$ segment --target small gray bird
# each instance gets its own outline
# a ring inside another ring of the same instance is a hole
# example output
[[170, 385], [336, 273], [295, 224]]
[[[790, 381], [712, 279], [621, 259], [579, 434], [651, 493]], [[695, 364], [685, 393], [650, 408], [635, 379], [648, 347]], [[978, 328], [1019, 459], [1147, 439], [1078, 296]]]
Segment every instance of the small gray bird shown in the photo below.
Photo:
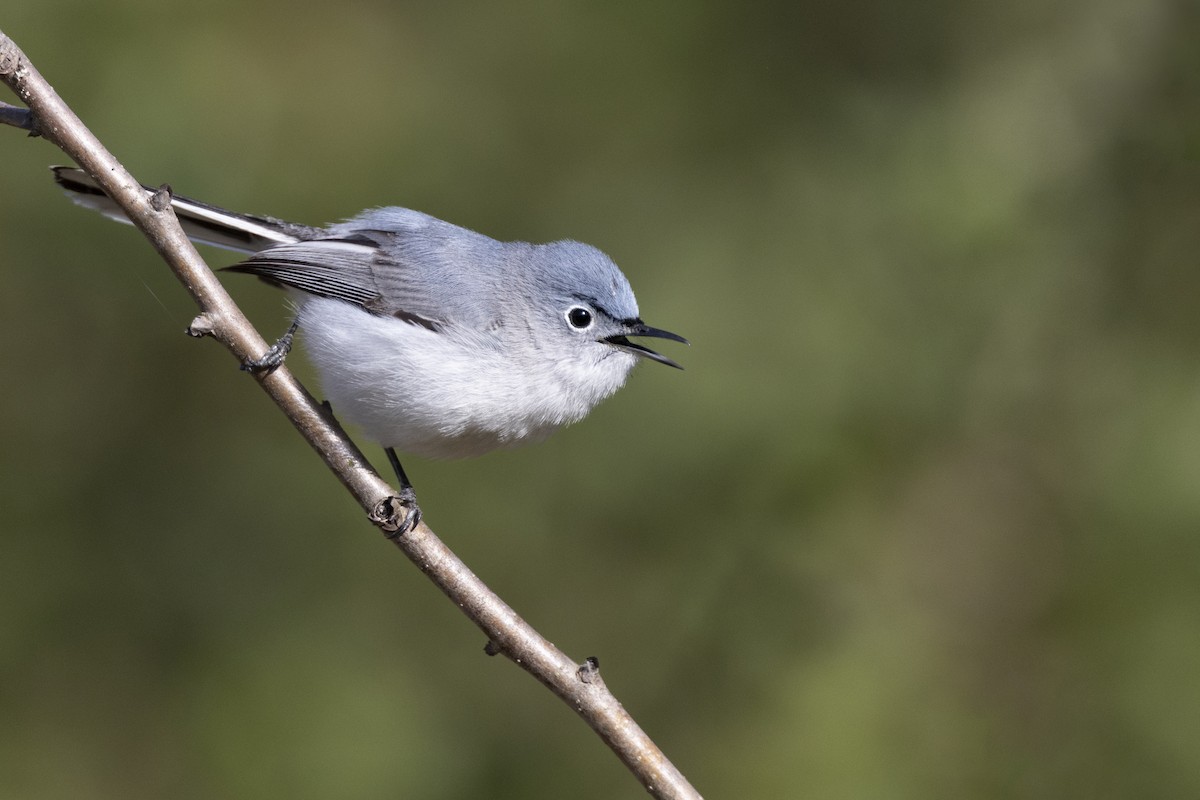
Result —
[[[654, 337], [688, 343], [681, 336], [643, 324], [629, 282], [610, 258], [594, 247], [571, 240], [540, 244], [498, 241], [416, 211], [395, 207], [368, 210], [345, 222], [318, 228], [234, 212], [175, 196], [172, 205], [187, 235], [195, 241], [251, 255], [229, 270], [252, 274], [292, 290], [307, 351], [333, 408], [387, 450], [403, 484], [408, 485], [393, 449], [438, 458], [459, 458], [544, 439], [560, 427], [579, 420], [622, 386], [639, 357], [676, 367], [680, 365], [628, 337]], [[75, 202], [123, 222], [129, 221], [88, 175], [75, 168], [55, 167], [54, 178]], [[281, 358], [252, 366], [277, 366]], [[291, 335], [280, 341], [284, 354]]]

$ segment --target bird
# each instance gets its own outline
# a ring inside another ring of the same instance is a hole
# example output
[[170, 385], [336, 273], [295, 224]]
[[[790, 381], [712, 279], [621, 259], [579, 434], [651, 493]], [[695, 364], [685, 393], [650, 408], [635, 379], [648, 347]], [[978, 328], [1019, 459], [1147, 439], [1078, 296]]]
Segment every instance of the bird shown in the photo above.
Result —
[[[418, 211], [395, 206], [368, 209], [342, 222], [316, 227], [224, 209], [171, 193], [171, 205], [189, 239], [248, 256], [224, 271], [250, 274], [289, 291], [296, 312], [292, 325], [266, 356], [243, 365], [258, 372], [276, 368], [286, 356], [296, 329], [332, 408], [385, 450], [399, 480], [404, 499], [415, 509], [403, 527], [415, 525], [421, 513], [396, 451], [438, 459], [464, 458], [543, 440], [561, 427], [578, 421], [624, 385], [636, 362], [647, 360], [682, 369], [674, 360], [632, 339], [655, 338], [689, 344], [683, 336], [644, 324], [630, 283], [611, 258], [597, 248], [570, 239], [547, 243], [503, 242]], [[55, 181], [75, 203], [127, 224], [130, 220], [86, 172], [72, 167], [52, 167]]]

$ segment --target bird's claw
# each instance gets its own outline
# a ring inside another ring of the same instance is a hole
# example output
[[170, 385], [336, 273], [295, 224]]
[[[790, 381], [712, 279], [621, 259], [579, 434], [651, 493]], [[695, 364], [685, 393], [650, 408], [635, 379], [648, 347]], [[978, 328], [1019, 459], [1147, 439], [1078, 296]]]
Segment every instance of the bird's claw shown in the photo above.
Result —
[[285, 334], [278, 339], [261, 357], [254, 359], [246, 359], [241, 366], [242, 370], [258, 374], [263, 373], [269, 374], [283, 364], [292, 347], [294, 335], [297, 329], [298, 323], [293, 321]]

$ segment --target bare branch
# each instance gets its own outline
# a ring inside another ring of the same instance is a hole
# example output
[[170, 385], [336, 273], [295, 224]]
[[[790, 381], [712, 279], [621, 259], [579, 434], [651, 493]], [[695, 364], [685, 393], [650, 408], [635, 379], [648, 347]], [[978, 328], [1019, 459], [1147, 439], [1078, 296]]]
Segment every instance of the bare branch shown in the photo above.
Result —
[[[701, 797], [606, 688], [596, 659], [590, 657], [580, 666], [535, 631], [481, 581], [424, 523], [404, 535], [388, 537], [486, 634], [489, 654], [502, 653], [534, 676], [577, 712], [616, 753], [652, 796], [660, 798], [697, 798]], [[0, 123], [25, 129], [49, 139], [91, 175], [150, 241], [199, 305], [200, 312], [188, 329], [189, 335], [215, 337], [242, 363], [262, 356], [269, 346], [248, 321], [185, 236], [169, 204], [161, 201], [167, 188], [148, 193], [100, 143], [50, 87], [13, 41], [0, 31], [0, 77], [28, 108], [0, 104]], [[405, 516], [397, 493], [377, 475], [360, 451], [285, 366], [270, 373], [256, 374], [256, 379], [362, 507], [371, 521], [386, 533], [395, 531]]]
[[0, 102], [0, 123], [29, 130], [32, 135], [36, 135], [33, 129], [34, 127], [32, 114], [26, 109]]

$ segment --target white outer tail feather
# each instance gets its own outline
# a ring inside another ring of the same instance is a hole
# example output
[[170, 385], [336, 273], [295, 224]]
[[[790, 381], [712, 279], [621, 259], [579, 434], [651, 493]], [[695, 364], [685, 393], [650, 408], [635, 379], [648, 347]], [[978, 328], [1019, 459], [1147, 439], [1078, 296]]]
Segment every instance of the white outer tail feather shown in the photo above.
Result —
[[[186, 235], [193, 241], [240, 253], [251, 254], [273, 246], [298, 242], [300, 238], [273, 225], [271, 220], [237, 213], [194, 201], [184, 197], [172, 196], [172, 206]], [[82, 170], [69, 167], [54, 167], [55, 179], [71, 200], [76, 204], [96, 211], [113, 220], [127, 224], [132, 224], [117, 204], [109, 198], [92, 178]], [[145, 186], [148, 196], [156, 191]]]

